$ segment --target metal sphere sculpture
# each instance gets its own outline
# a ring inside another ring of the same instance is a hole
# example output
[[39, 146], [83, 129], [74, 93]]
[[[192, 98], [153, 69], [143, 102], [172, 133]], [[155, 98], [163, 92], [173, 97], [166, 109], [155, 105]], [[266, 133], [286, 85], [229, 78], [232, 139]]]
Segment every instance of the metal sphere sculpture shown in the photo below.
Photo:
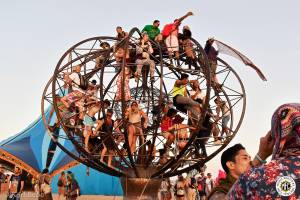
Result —
[[[137, 28], [133, 28], [127, 37], [120, 39], [113, 37], [96, 37], [87, 39], [78, 43], [65, 52], [59, 61], [51, 78], [45, 88], [42, 99], [42, 113], [44, 122], [53, 141], [65, 152], [80, 162], [99, 171], [115, 176], [144, 178], [167, 177], [177, 175], [202, 166], [224, 148], [230, 142], [237, 132], [242, 122], [245, 113], [246, 97], [243, 84], [238, 75], [230, 65], [219, 57], [215, 66], [208, 58], [202, 46], [193, 38], [183, 42], [179, 49], [179, 55], [173, 56], [165, 46], [163, 41], [150, 41], [153, 51], [146, 48], [142, 42], [143, 36]], [[193, 108], [174, 102], [174, 85], [184, 74], [189, 76], [190, 83], [186, 85], [186, 99], [193, 101]], [[76, 151], [72, 151], [65, 146], [66, 142], [74, 144]], [[198, 101], [197, 106], [194, 101]]]

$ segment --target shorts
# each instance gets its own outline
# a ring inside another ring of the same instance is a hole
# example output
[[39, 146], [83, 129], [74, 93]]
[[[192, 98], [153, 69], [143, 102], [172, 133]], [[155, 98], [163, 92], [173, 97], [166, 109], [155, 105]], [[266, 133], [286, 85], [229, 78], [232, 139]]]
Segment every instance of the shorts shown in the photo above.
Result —
[[174, 35], [170, 35], [165, 39], [165, 43], [167, 47], [167, 50], [170, 52], [178, 52], [179, 50], [179, 46], [178, 37]]
[[94, 126], [94, 122], [95, 123], [93, 119], [93, 118], [86, 114], [84, 117], [83, 123], [85, 126], [89, 126], [90, 127]]

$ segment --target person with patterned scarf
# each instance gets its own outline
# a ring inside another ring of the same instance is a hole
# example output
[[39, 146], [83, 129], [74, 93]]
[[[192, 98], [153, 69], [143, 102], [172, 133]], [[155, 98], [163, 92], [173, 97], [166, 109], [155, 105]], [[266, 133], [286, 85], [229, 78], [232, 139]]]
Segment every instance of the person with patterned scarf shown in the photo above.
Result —
[[[241, 175], [228, 194], [228, 198], [231, 200], [236, 200], [245, 199], [249, 200], [264, 199], [275, 199], [279, 200], [283, 199], [292, 200], [300, 199], [300, 103], [291, 103], [289, 104], [284, 104], [277, 109], [273, 115], [271, 125], [271, 129], [269, 141], [275, 140], [275, 143], [272, 154], [272, 158], [270, 162], [259, 167], [252, 168], [242, 175]], [[269, 155], [256, 155], [255, 157], [263, 162]]]

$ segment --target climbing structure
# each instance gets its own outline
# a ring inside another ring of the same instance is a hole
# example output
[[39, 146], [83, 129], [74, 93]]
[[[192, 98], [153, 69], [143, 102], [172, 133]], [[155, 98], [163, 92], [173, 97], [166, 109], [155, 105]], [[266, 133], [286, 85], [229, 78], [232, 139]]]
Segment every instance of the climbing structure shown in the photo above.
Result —
[[[180, 57], [175, 57], [169, 54], [164, 44], [150, 40], [153, 52], [149, 53], [149, 57], [144, 57], [143, 52], [150, 52], [140, 43], [142, 35], [137, 28], [133, 28], [127, 37], [120, 39], [113, 37], [97, 37], [86, 39], [69, 48], [60, 59], [51, 78], [45, 88], [42, 100], [42, 109], [43, 119], [51, 137], [56, 144], [75, 159], [92, 168], [114, 176], [141, 178], [170, 177], [194, 169], [198, 169], [220, 152], [234, 137], [241, 125], [245, 113], [246, 101], [245, 89], [239, 76], [231, 66], [218, 56], [216, 65], [214, 69], [202, 46], [194, 39], [190, 38], [188, 51], [183, 43], [179, 49]], [[188, 74], [190, 82], [186, 84], [186, 97], [195, 100], [192, 94], [196, 81], [201, 94], [198, 100], [200, 108], [196, 107], [190, 110], [183, 105], [176, 104], [173, 100], [175, 82], [181, 78], [182, 74]], [[170, 109], [174, 109], [180, 122], [176, 121], [171, 117], [170, 131], [162, 131], [162, 123]], [[76, 155], [69, 151], [62, 145], [64, 140], [70, 140], [80, 154]], [[130, 112], [139, 112], [139, 124], [131, 123]], [[141, 64], [137, 62], [139, 54], [144, 59], [152, 60], [147, 63]], [[54, 110], [49, 118], [44, 114], [49, 106]], [[174, 136], [172, 142], [167, 145], [167, 139], [166, 132]], [[107, 113], [112, 114], [113, 124], [109, 124], [110, 120]], [[151, 69], [151, 61], [155, 67]], [[133, 109], [136, 103], [138, 108]], [[77, 79], [73, 78], [77, 73]]]

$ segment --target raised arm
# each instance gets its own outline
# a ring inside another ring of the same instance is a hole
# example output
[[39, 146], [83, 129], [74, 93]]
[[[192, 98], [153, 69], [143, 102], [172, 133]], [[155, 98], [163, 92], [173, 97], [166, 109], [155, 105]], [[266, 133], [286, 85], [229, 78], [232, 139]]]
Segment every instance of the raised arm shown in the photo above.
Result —
[[193, 14], [193, 12], [189, 11], [191, 12], [189, 12], [183, 16], [178, 19], [178, 20], [180, 23], [189, 16], [192, 16]]

